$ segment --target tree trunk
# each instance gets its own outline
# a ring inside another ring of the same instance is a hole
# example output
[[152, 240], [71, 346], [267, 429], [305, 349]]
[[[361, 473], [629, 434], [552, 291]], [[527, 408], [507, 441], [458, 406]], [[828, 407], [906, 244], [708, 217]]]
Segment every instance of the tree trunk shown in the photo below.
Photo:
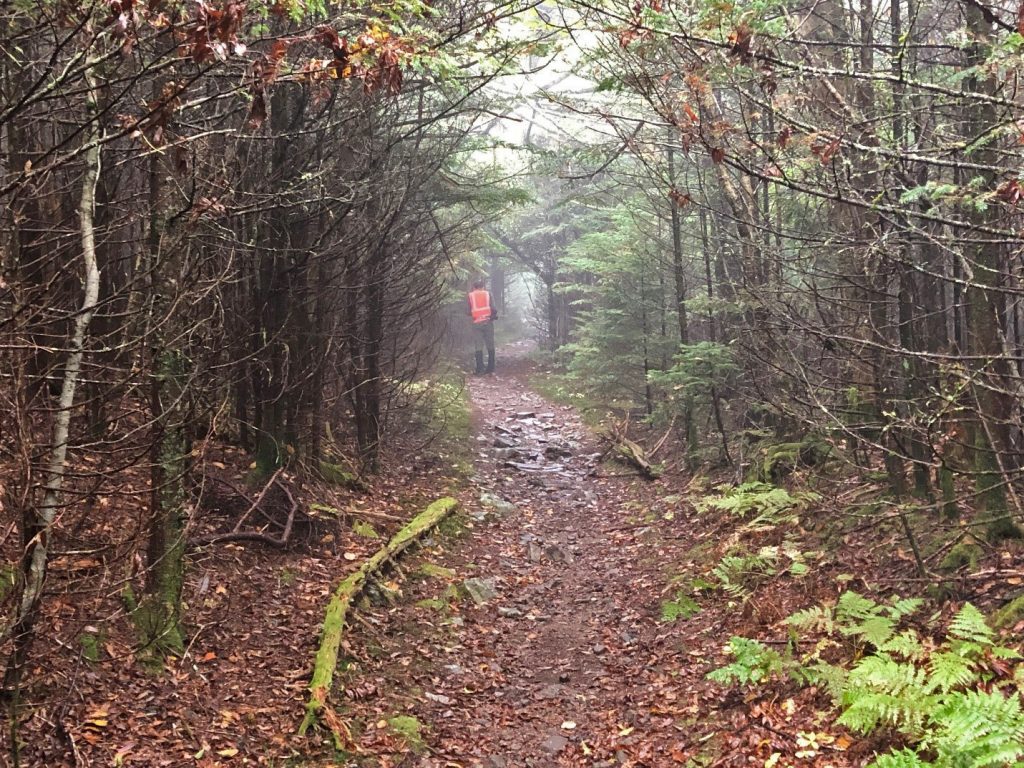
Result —
[[[997, 247], [984, 242], [988, 237], [980, 232], [969, 232], [968, 237], [977, 241], [964, 248], [971, 271], [965, 297], [967, 306], [966, 334], [969, 352], [977, 365], [975, 391], [977, 418], [973, 438], [976, 483], [982, 512], [988, 522], [988, 534], [992, 540], [1021, 534], [1012, 519], [1007, 501], [1006, 474], [1002, 459], [1008, 455], [1007, 424], [1010, 407], [1005, 393], [1010, 377], [1000, 336], [1003, 323], [1001, 294], [996, 290], [1001, 282], [1001, 265]], [[993, 26], [981, 7], [968, 2], [964, 4], [965, 19], [973, 40], [967, 51], [968, 64], [978, 69], [973, 91], [991, 95], [997, 92], [999, 83], [985, 66]], [[965, 119], [968, 142], [983, 144], [990, 141], [989, 132], [996, 130], [999, 124], [994, 105], [987, 101], [972, 104]], [[972, 156], [978, 164], [998, 165], [999, 158], [990, 146], [977, 146]], [[990, 222], [993, 206], [983, 211], [972, 210], [972, 223], [980, 227]], [[987, 190], [994, 186], [995, 178], [991, 172], [984, 172]]]
[[96, 187], [101, 173], [101, 133], [97, 112], [98, 90], [94, 70], [97, 60], [91, 59], [85, 64], [85, 78], [88, 85], [84, 160], [85, 166], [79, 203], [80, 238], [84, 271], [84, 293], [78, 314], [75, 318], [63, 374], [58, 406], [51, 433], [50, 451], [44, 472], [43, 497], [38, 506], [23, 508], [22, 531], [24, 549], [22, 560], [23, 582], [15, 619], [10, 630], [14, 645], [5, 673], [4, 687], [15, 690], [15, 703], [24, 665], [32, 643], [47, 571], [50, 535], [58, 511], [61, 506], [72, 410], [90, 322], [99, 298], [100, 275], [96, 255], [94, 224]]

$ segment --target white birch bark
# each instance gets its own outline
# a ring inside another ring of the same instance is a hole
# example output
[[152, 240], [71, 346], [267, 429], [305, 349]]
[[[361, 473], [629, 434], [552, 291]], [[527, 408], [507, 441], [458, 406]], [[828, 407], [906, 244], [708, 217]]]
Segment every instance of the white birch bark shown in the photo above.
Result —
[[66, 471], [68, 438], [77, 382], [80, 372], [89, 325], [99, 298], [100, 275], [96, 256], [94, 230], [95, 194], [101, 168], [101, 133], [98, 119], [97, 90], [94, 70], [95, 60], [86, 67], [88, 126], [85, 135], [85, 166], [79, 205], [80, 235], [84, 273], [84, 296], [73, 326], [56, 415], [52, 430], [50, 455], [45, 469], [43, 498], [37, 509], [37, 521], [41, 530], [29, 544], [31, 555], [19, 609], [19, 622], [35, 610], [42, 594], [49, 549], [49, 534], [61, 504], [61, 492]]

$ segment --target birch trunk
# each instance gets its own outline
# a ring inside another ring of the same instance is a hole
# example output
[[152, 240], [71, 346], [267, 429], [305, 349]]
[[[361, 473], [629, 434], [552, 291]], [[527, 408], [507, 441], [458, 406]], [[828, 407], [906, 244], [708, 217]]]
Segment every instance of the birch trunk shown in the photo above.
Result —
[[22, 669], [34, 636], [34, 625], [37, 618], [47, 571], [50, 533], [62, 501], [62, 489], [66, 468], [71, 416], [89, 326], [99, 297], [100, 275], [96, 255], [94, 230], [95, 196], [100, 173], [100, 128], [97, 115], [98, 95], [93, 60], [86, 65], [85, 78], [88, 86], [84, 160], [85, 166], [79, 205], [80, 234], [84, 272], [84, 295], [73, 326], [55, 420], [52, 427], [50, 452], [44, 471], [43, 496], [41, 502], [33, 508], [24, 510], [24, 519], [26, 544], [22, 562], [23, 584], [16, 617], [8, 633], [14, 637], [14, 647], [5, 672], [5, 687], [16, 690], [20, 682]]

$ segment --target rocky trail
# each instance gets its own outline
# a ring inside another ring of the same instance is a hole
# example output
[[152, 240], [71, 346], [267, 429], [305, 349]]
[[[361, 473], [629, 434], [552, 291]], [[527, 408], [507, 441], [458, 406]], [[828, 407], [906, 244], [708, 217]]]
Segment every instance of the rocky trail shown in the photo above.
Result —
[[[664, 499], [665, 490], [613, 465], [602, 465], [600, 445], [572, 409], [548, 403], [528, 388], [526, 361], [512, 360], [498, 376], [476, 378], [470, 383], [475, 426], [475, 499], [468, 501], [470, 534], [453, 545], [426, 549], [418, 573], [429, 577], [411, 580], [399, 607], [372, 615], [351, 640], [351, 652], [363, 659], [354, 681], [380, 710], [379, 738], [390, 738], [394, 729], [384, 727], [390, 712], [408, 711], [422, 731], [412, 739], [420, 755], [394, 757], [396, 765], [501, 767], [526, 766], [677, 765], [689, 758], [684, 722], [698, 707], [694, 700], [685, 700], [680, 675], [694, 670], [693, 687], [704, 691], [703, 668], [692, 670], [693, 652], [679, 628], [662, 623], [660, 606], [670, 580], [688, 545], [672, 510], [679, 497]], [[373, 727], [362, 745], [380, 754]]]

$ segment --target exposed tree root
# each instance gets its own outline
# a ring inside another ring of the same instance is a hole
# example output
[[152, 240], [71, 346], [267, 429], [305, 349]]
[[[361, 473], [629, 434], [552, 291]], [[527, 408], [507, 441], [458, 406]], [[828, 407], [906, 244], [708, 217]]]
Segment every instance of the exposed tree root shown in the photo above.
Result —
[[434, 502], [396, 533], [385, 546], [380, 549], [357, 570], [344, 579], [336, 589], [327, 607], [309, 689], [310, 693], [305, 715], [299, 729], [299, 735], [305, 734], [309, 727], [317, 722], [329, 696], [347, 615], [353, 602], [361, 593], [371, 578], [381, 571], [386, 564], [428, 533], [459, 506], [455, 498], [445, 497]]

